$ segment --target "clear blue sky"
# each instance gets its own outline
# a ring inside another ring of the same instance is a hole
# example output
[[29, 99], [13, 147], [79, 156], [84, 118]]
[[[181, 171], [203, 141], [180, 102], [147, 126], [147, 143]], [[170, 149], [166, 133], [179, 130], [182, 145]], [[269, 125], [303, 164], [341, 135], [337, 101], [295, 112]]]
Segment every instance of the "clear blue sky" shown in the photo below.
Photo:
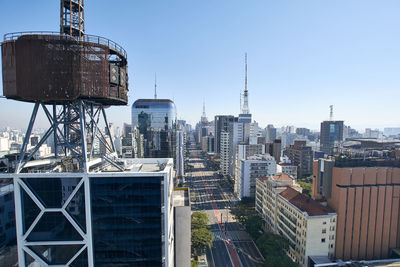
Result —
[[[153, 98], [154, 73], [157, 72], [159, 98], [170, 98], [175, 101], [179, 117], [195, 124], [201, 117], [203, 97], [206, 102], [206, 111], [209, 118], [219, 114], [237, 115], [239, 111], [239, 94], [244, 86], [244, 52], [248, 53], [248, 79], [250, 111], [261, 126], [271, 123], [277, 126], [294, 125], [318, 129], [320, 122], [329, 117], [329, 105], [333, 104], [335, 119], [340, 119], [357, 129], [400, 126], [400, 0], [370, 0], [259, 1], [217, 0], [159, 0], [125, 1], [85, 0], [86, 33], [107, 37], [121, 44], [128, 52], [130, 84], [129, 106], [108, 108], [109, 120], [117, 123], [130, 122], [130, 106], [137, 98]], [[9, 32], [36, 30], [59, 30], [59, 0], [42, 0], [38, 1], [2, 1], [0, 21], [0, 35]], [[0, 99], [0, 126], [24, 127], [29, 119], [33, 104], [22, 104], [15, 101]]]

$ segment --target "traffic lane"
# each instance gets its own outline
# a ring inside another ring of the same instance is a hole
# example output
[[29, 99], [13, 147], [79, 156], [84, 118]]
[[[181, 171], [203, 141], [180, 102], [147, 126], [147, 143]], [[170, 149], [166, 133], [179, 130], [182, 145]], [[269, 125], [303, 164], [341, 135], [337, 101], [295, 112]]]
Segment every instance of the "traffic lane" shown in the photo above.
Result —
[[213, 260], [216, 267], [223, 266], [223, 267], [228, 266], [234, 267], [233, 266], [226, 248], [224, 241], [219, 240], [213, 242], [213, 247], [209, 250], [211, 250], [211, 260]]
[[235, 241], [237, 242], [233, 242], [236, 246], [239, 257], [244, 267], [245, 266], [252, 266], [259, 267], [263, 266], [263, 261], [258, 252], [252, 241]]

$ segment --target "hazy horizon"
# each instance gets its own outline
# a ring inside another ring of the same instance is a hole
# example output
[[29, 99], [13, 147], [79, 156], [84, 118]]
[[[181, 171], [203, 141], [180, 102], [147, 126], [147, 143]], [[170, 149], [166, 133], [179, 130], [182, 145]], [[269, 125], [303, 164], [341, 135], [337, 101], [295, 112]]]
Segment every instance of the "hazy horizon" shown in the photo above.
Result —
[[[137, 98], [152, 98], [154, 93], [154, 73], [157, 73], [158, 97], [173, 99], [176, 105], [179, 119], [185, 119], [193, 125], [200, 120], [204, 98], [208, 117], [211, 121], [216, 114], [239, 115], [239, 95], [244, 87], [244, 53], [248, 52], [248, 80], [250, 112], [262, 128], [271, 123], [276, 127], [290, 125], [318, 130], [320, 122], [329, 118], [329, 105], [334, 105], [334, 118], [362, 132], [367, 128], [399, 127], [400, 67], [400, 2], [363, 0], [280, 2], [267, 1], [205, 1], [197, 2], [176, 0], [170, 1], [135, 2], [98, 0], [85, 2], [85, 27], [87, 33], [106, 37], [122, 45], [128, 53], [128, 68], [130, 89], [128, 106], [107, 109], [109, 121], [119, 125], [131, 121], [131, 105]], [[59, 31], [59, 5], [57, 1], [44, 0], [40, 2], [8, 2], [3, 7], [3, 14], [0, 18], [0, 37], [8, 32], [49, 30]], [[21, 128], [27, 126], [33, 107], [31, 103], [21, 103], [0, 98], [0, 127], [8, 126]], [[119, 19], [112, 19], [117, 13]]]

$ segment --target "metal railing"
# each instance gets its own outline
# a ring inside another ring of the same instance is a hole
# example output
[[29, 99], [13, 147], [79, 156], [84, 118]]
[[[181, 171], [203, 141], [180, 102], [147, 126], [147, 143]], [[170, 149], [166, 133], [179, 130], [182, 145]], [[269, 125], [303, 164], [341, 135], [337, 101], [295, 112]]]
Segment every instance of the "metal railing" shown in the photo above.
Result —
[[86, 34], [81, 37], [81, 39], [69, 35], [63, 34], [58, 33], [60, 32], [46, 31], [26, 31], [24, 32], [20, 32], [8, 33], [4, 35], [4, 41], [6, 41], [17, 40], [20, 36], [27, 35], [46, 35], [59, 36], [65, 38], [69, 38], [73, 39], [77, 41], [100, 44], [100, 45], [104, 45], [117, 52], [123, 56], [127, 59], [127, 52], [122, 46], [115, 42], [111, 40], [104, 37], [93, 35]]

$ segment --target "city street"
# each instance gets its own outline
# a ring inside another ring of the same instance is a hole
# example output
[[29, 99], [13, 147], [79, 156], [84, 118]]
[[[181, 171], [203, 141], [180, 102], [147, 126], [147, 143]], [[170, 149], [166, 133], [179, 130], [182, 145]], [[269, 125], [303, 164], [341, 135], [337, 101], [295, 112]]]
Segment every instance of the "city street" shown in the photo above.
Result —
[[244, 231], [243, 226], [236, 222], [230, 212], [231, 207], [233, 207], [236, 201], [233, 192], [233, 187], [226, 178], [221, 178], [207, 158], [202, 155], [200, 150], [196, 150], [192, 142], [188, 164], [194, 167], [186, 173], [186, 185], [191, 188], [191, 201], [192, 211], [201, 211], [206, 213], [210, 220], [210, 229], [214, 236], [213, 247], [206, 252], [208, 266], [262, 266], [263, 260], [250, 236]]

